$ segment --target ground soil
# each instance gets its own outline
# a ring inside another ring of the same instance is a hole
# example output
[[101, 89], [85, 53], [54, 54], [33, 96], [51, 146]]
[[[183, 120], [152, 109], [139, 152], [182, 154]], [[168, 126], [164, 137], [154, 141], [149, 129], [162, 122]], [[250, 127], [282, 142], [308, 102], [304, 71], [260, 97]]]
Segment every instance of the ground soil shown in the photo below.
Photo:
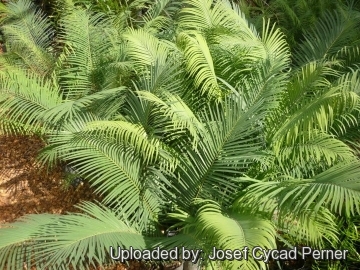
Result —
[[26, 214], [44, 213], [63, 214], [69, 211], [76, 211], [74, 205], [82, 200], [92, 200], [97, 199], [89, 185], [83, 184], [75, 187], [71, 185], [65, 187], [63, 178], [64, 174], [60, 165], [50, 171], [40, 166], [36, 159], [39, 150], [43, 147], [43, 143], [39, 138], [35, 137], [16, 136], [8, 137], [0, 136], [0, 153], [1, 157], [0, 162], [0, 223], [11, 222], [20, 217]]
[[[77, 211], [76, 204], [83, 200], [92, 201], [101, 199], [94, 193], [92, 188], [85, 182], [76, 186], [64, 184], [64, 170], [60, 165], [49, 171], [45, 168], [40, 166], [36, 158], [40, 150], [43, 148], [44, 144], [38, 137], [32, 136], [0, 136], [0, 229], [5, 223], [9, 223], [27, 214], [45, 213], [60, 214]], [[128, 265], [120, 264], [115, 264], [105, 267], [106, 270], [122, 270], [151, 269], [164, 268], [157, 264], [149, 265], [139, 262], [132, 262]], [[166, 269], [175, 269], [169, 265]]]

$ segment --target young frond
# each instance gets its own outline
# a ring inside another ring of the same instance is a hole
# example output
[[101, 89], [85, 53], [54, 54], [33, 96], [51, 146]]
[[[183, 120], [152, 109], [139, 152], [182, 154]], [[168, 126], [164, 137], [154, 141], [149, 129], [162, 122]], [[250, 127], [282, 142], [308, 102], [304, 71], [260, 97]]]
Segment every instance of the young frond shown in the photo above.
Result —
[[177, 38], [178, 38], [178, 43], [180, 47], [184, 52], [185, 64], [190, 76], [194, 78], [194, 84], [200, 89], [200, 93], [207, 96], [211, 99], [220, 99], [223, 94], [218, 84], [217, 79], [214, 68], [212, 57], [206, 41], [200, 34], [195, 33], [193, 37], [185, 33], [180, 33]]

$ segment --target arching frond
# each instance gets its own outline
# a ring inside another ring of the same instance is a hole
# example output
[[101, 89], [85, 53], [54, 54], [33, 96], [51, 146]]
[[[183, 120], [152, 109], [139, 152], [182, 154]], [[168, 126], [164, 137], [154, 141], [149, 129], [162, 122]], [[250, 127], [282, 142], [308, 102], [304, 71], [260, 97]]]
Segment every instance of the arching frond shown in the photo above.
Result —
[[[191, 248], [194, 243], [197, 243], [197, 247], [201, 247], [202, 251], [203, 264], [221, 266], [227, 269], [236, 269], [240, 268], [249, 269], [266, 269], [266, 264], [262, 261], [256, 261], [250, 254], [253, 248], [257, 246], [266, 249], [271, 249], [275, 247], [275, 231], [271, 223], [256, 216], [242, 213], [230, 212], [223, 211], [219, 205], [213, 201], [209, 200], [197, 200], [194, 205], [198, 209], [193, 217], [181, 211], [171, 214], [172, 217], [180, 221], [177, 225], [181, 224], [183, 228], [178, 236], [174, 236], [167, 240], [162, 240], [162, 245], [171, 246], [175, 244]], [[213, 247], [223, 250], [241, 250], [243, 256], [246, 256], [246, 252], [243, 252], [244, 247], [248, 247], [248, 259], [236, 260], [219, 260], [216, 262], [210, 262], [208, 256], [212, 256]]]
[[[262, 205], [273, 198], [277, 198], [280, 211], [299, 213], [306, 208], [316, 212], [323, 206], [328, 208], [334, 213], [347, 216], [354, 215], [360, 212], [360, 194], [359, 169], [360, 165], [358, 161], [342, 162], [317, 175], [310, 179], [287, 179], [280, 181], [259, 181], [249, 186], [246, 194], [239, 201], [256, 205]], [[276, 207], [275, 203], [273, 206]]]
[[266, 52], [266, 58], [271, 62], [273, 69], [280, 69], [280, 71], [284, 71], [289, 66], [290, 62], [290, 54], [288, 45], [285, 40], [282, 32], [274, 25], [271, 27], [270, 21], [266, 22], [264, 19], [263, 24], [263, 30], [261, 38], [264, 48]]
[[84, 132], [88, 132], [93, 134], [89, 136], [102, 137], [107, 138], [126, 145], [131, 145], [135, 150], [139, 154], [143, 156], [143, 162], [147, 163], [148, 162], [152, 163], [156, 159], [159, 154], [159, 149], [158, 149], [160, 142], [154, 139], [150, 139], [143, 128], [139, 126], [123, 121], [99, 121], [97, 122], [92, 122], [88, 123], [84, 129]]
[[170, 45], [170, 44], [156, 38], [152, 35], [143, 30], [130, 30], [124, 34], [124, 37], [128, 42], [127, 52], [130, 58], [134, 62], [135, 66], [140, 68], [146, 66], [155, 65], [155, 63], [164, 64], [169, 57], [170, 53], [174, 47]]
[[133, 82], [136, 92], [137, 90], [150, 92], [157, 95], [161, 95], [163, 93], [183, 94], [183, 77], [185, 76], [185, 72], [181, 69], [181, 65], [175, 60], [170, 58], [164, 62], [161, 60], [157, 60], [150, 66], [144, 69], [139, 75], [137, 80]]
[[310, 138], [306, 139], [303, 137], [293, 144], [285, 145], [287, 144], [277, 145], [274, 149], [274, 154], [279, 163], [279, 165], [288, 175], [294, 167], [306, 169], [309, 164], [318, 164], [323, 163], [327, 166], [331, 166], [340, 161], [348, 161], [355, 160], [355, 156], [352, 150], [343, 142], [328, 134], [314, 131]]
[[330, 60], [330, 61], [334, 62], [338, 61], [343, 68], [345, 70], [349, 68], [355, 68], [360, 65], [360, 45], [355, 45], [353, 46], [345, 46], [336, 53]]
[[287, 117], [283, 114], [283, 119], [278, 119], [280, 125], [276, 126], [276, 131], [274, 128], [272, 140], [276, 145], [283, 141], [287, 143], [295, 142], [300, 134], [309, 137], [314, 129], [328, 132], [338, 116], [351, 111], [356, 108], [359, 101], [357, 94], [355, 94], [353, 87], [349, 88], [351, 82], [347, 76], [341, 77], [332, 83], [324, 76], [338, 76], [334, 70], [325, 68], [323, 66], [313, 62], [305, 66], [293, 80], [289, 85], [285, 101], [286, 107], [282, 108], [291, 116]]
[[[25, 216], [22, 220], [14, 224], [10, 228], [1, 229], [0, 236], [1, 241], [0, 250], [0, 261], [3, 265], [8, 262], [7, 269], [13, 270], [21, 269], [25, 263], [30, 268], [32, 259], [43, 269], [67, 269], [70, 265], [77, 269], [89, 269], [89, 265], [95, 265], [94, 263], [102, 265], [110, 262], [111, 258], [109, 254], [111, 246], [115, 249], [114, 254], [117, 254], [117, 247], [128, 248], [131, 246], [138, 249], [144, 249], [146, 245], [143, 237], [139, 231], [138, 231], [127, 222], [121, 221], [119, 215], [104, 207], [98, 206], [92, 203], [84, 203], [78, 207], [85, 213], [81, 214], [70, 214], [62, 216], [45, 214]], [[124, 215], [120, 217], [124, 220]]]
[[127, 88], [123, 87], [113, 89], [105, 90], [89, 95], [83, 97], [75, 100], [66, 100], [54, 107], [50, 108], [41, 114], [40, 117], [50, 125], [55, 128], [60, 129], [69, 121], [73, 121], [82, 117], [82, 114], [94, 113], [92, 114], [96, 115], [104, 116], [108, 113], [105, 112], [114, 112], [108, 107], [115, 106], [114, 102], [107, 101], [107, 108], [99, 106], [94, 110], [94, 105], [107, 100], [111, 97], [116, 96], [117, 98], [116, 102], [118, 106], [120, 99], [119, 93], [123, 95]]
[[[97, 188], [95, 191], [104, 195], [103, 202], [122, 212], [128, 217], [138, 221], [140, 226], [144, 226], [151, 219], [155, 219], [160, 209], [160, 198], [165, 185], [168, 181], [163, 175], [173, 170], [174, 164], [173, 158], [161, 148], [161, 143], [155, 139], [148, 138], [141, 126], [119, 121], [101, 121], [92, 123], [84, 123], [80, 130], [76, 131], [77, 127], [72, 130], [55, 133], [50, 140], [49, 151], [43, 153], [42, 159], [51, 160], [53, 156], [76, 166], [78, 173], [86, 178]], [[148, 189], [152, 185], [156, 186], [156, 189]], [[162, 171], [155, 170], [161, 166]]]
[[[24, 262], [27, 267], [31, 267], [32, 254], [36, 249], [33, 245], [32, 241], [35, 234], [41, 230], [43, 226], [55, 221], [56, 221], [55, 216], [47, 214], [41, 215], [28, 215], [10, 225], [2, 225], [0, 231], [0, 267], [6, 270], [5, 266], [7, 263], [7, 269], [12, 270], [22, 269], [24, 266]], [[41, 265], [40, 261], [36, 264]]]

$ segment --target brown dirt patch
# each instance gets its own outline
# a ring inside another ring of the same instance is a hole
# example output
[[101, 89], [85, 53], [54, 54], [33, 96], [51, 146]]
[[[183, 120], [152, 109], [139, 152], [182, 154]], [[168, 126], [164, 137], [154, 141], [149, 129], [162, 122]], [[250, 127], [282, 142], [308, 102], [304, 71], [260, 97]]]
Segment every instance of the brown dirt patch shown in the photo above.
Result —
[[50, 171], [45, 168], [40, 167], [36, 159], [37, 154], [44, 145], [42, 141], [37, 137], [19, 136], [0, 136], [0, 198], [0, 223], [11, 222], [25, 214], [44, 213], [62, 214], [71, 211], [76, 211], [74, 205], [82, 200], [92, 200], [97, 199], [89, 185], [85, 184], [76, 187], [70, 186], [67, 189], [63, 183], [64, 176], [63, 169], [59, 166]]

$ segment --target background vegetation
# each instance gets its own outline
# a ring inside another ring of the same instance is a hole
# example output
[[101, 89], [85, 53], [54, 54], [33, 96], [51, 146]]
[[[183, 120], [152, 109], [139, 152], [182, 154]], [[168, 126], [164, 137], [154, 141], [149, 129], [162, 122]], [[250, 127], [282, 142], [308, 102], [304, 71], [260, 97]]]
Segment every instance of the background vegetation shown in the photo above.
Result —
[[[5, 50], [0, 59], [0, 128], [4, 134], [37, 134], [47, 144], [39, 156], [40, 163], [47, 167], [62, 162], [72, 167], [72, 173], [88, 181], [104, 199], [97, 203], [84, 202], [79, 205], [81, 212], [65, 215], [30, 215], [0, 230], [0, 268], [21, 269], [34, 263], [41, 269], [67, 269], [71, 265], [77, 269], [84, 269], [94, 263], [102, 265], [110, 261], [109, 246], [142, 248], [185, 246], [210, 252], [213, 246], [224, 249], [260, 246], [267, 249], [304, 246], [321, 249], [349, 249], [349, 260], [313, 262], [312, 269], [350, 269], [359, 261], [360, 163], [358, 156], [359, 114], [360, 15], [358, 2], [324, 1], [226, 1], [197, 0], [179, 1], [100, 1], [39, 1], [19, 0], [1, 4], [1, 28]], [[267, 269], [267, 264], [250, 259], [246, 261], [201, 262], [207, 269]], [[178, 232], [171, 238], [160, 237], [159, 228], [165, 224]]]

